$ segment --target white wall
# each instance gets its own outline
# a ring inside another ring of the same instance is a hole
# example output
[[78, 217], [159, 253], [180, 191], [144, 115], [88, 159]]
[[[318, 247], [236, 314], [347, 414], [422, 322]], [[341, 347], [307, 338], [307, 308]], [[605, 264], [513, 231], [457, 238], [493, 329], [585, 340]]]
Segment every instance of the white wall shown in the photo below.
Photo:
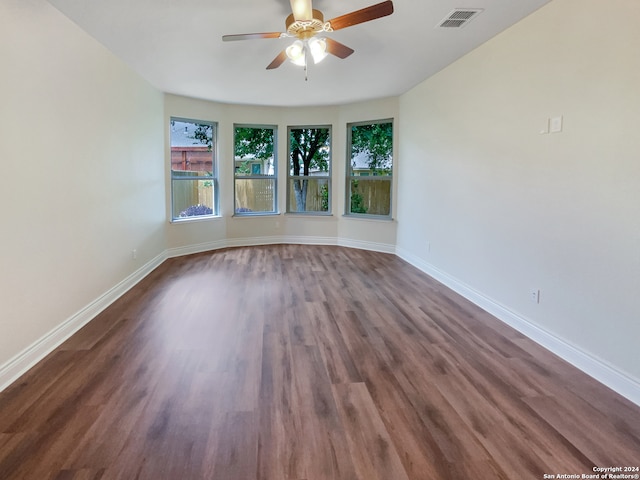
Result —
[[[0, 203], [3, 213], [0, 241], [0, 385], [11, 379], [11, 360], [72, 318], [79, 319], [79, 313], [165, 250], [165, 186], [163, 96], [44, 0], [1, 0], [0, 5], [0, 131]], [[132, 249], [137, 249], [138, 259], [132, 260]]]
[[[167, 240], [172, 255], [232, 245], [289, 241], [307, 243], [332, 243], [384, 251], [395, 251], [396, 221], [344, 218], [345, 192], [346, 125], [350, 122], [391, 118], [397, 119], [398, 109], [398, 99], [394, 98], [340, 106], [295, 108], [258, 107], [215, 103], [166, 94], [165, 101], [165, 127], [167, 131], [165, 162], [169, 165], [170, 152], [168, 128], [170, 116], [218, 122], [219, 136], [219, 165], [221, 218], [183, 221], [167, 225]], [[258, 217], [234, 217], [233, 178], [233, 127], [235, 123], [277, 125], [278, 129], [278, 191], [281, 215]], [[332, 216], [285, 214], [287, 166], [287, 127], [298, 125], [330, 125], [332, 129]], [[167, 205], [170, 204], [170, 186], [167, 182]]]
[[[640, 293], [640, 55], [639, 2], [635, 0], [555, 0], [400, 98], [400, 169], [398, 253], [428, 271], [434, 272], [480, 302], [495, 306], [499, 312], [580, 361], [588, 356], [604, 381], [608, 374], [640, 393]], [[562, 133], [540, 135], [548, 118], [562, 115], [565, 123]], [[541, 289], [539, 305], [530, 300], [530, 289]]]

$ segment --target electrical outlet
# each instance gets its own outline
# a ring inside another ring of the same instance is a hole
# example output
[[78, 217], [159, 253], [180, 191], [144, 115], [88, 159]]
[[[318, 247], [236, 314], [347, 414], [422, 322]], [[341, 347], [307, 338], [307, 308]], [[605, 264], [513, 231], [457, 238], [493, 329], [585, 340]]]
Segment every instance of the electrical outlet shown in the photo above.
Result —
[[540, 290], [538, 289], [534, 289], [530, 290], [530, 299], [532, 303], [539, 304], [540, 302]]
[[132, 252], [132, 258], [133, 260], [137, 259], [137, 249], [133, 249]]

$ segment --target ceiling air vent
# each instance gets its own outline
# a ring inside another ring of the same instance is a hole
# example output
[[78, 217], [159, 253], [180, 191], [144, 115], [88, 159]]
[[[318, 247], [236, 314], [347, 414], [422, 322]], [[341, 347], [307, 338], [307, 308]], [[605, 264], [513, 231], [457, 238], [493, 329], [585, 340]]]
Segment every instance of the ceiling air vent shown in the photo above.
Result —
[[444, 18], [436, 27], [443, 28], [460, 28], [464, 26], [472, 19], [484, 10], [481, 9], [455, 9]]

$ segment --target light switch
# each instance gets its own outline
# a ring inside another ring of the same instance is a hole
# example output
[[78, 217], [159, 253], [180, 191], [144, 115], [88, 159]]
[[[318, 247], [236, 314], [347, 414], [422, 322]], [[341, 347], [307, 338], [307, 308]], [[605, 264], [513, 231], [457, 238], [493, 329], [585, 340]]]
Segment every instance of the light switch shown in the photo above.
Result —
[[551, 133], [558, 133], [562, 131], [563, 116], [558, 116], [556, 117], [552, 117], [550, 120], [549, 125], [549, 129]]

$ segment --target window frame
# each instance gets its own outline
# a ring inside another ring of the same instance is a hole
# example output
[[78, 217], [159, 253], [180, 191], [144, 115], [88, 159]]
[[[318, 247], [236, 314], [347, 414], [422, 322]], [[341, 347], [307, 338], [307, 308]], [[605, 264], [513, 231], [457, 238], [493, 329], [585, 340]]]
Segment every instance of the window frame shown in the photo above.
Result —
[[[279, 215], [278, 192], [278, 126], [274, 125], [235, 123], [233, 125], [233, 152], [232, 156], [233, 166], [233, 185], [234, 199], [233, 216], [245, 217]], [[272, 158], [274, 173], [271, 175], [236, 175], [235, 137], [237, 128], [270, 129], [273, 133], [273, 160]], [[273, 201], [273, 207], [271, 211], [245, 212], [238, 212], [236, 203], [237, 183], [238, 180], [268, 180], [273, 180], [274, 185], [273, 190], [274, 194]]]
[[[393, 216], [393, 210], [394, 184], [393, 180], [395, 173], [395, 159], [393, 155], [394, 135], [394, 118], [381, 119], [361, 121], [347, 123], [346, 148], [345, 165], [346, 163], [345, 192], [345, 211], [343, 215], [354, 218], [361, 218], [385, 220], [392, 220]], [[392, 132], [391, 171], [391, 175], [372, 175], [368, 173], [365, 175], [354, 175], [352, 161], [352, 144], [353, 128], [360, 126], [380, 124], [384, 124], [390, 122]], [[352, 184], [353, 180], [366, 182], [383, 180], [389, 182], [389, 214], [356, 213], [351, 211], [352, 191]]]
[[[170, 190], [170, 218], [171, 223], [179, 223], [187, 221], [200, 220], [219, 216], [220, 207], [219, 202], [218, 160], [218, 122], [184, 117], [170, 116], [169, 127], [169, 147]], [[209, 175], [195, 177], [183, 176], [176, 176], [172, 167], [171, 152], [171, 143], [172, 123], [175, 122], [189, 123], [199, 125], [208, 125], [212, 127], [212, 145], [211, 149], [212, 165], [212, 169]], [[211, 181], [213, 189], [212, 201], [213, 205], [211, 214], [189, 216], [187, 217], [175, 217], [174, 214], [175, 209], [174, 182], [182, 182], [185, 181]]]
[[[314, 124], [310, 125], [289, 125], [287, 128], [287, 170], [286, 193], [286, 214], [318, 216], [332, 216], [332, 195], [333, 143], [333, 136], [332, 125], [328, 124], [321, 124], [319, 125]], [[306, 176], [302, 175], [292, 175], [291, 150], [291, 131], [298, 129], [327, 129], [329, 134], [327, 143], [329, 149], [327, 162], [329, 167], [325, 175], [310, 175]], [[327, 180], [327, 211], [319, 211], [307, 210], [303, 211], [291, 210], [292, 196], [292, 184], [291, 180], [300, 178]]]

